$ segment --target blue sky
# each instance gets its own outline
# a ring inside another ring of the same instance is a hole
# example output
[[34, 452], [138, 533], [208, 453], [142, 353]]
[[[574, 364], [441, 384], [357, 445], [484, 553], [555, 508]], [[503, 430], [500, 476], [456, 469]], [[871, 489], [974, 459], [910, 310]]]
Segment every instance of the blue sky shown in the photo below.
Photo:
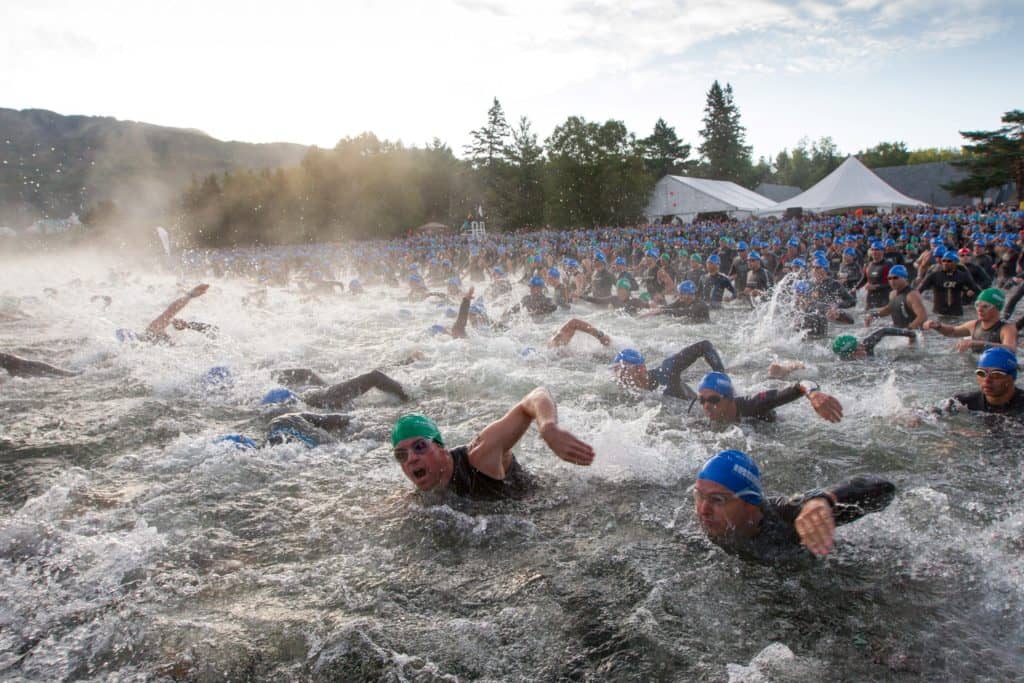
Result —
[[4, 0], [0, 16], [0, 107], [49, 109], [65, 114], [101, 115], [202, 130], [218, 138], [257, 142], [284, 141], [332, 147], [341, 137], [370, 130], [380, 136], [420, 145], [437, 136], [460, 153], [470, 130], [483, 124], [493, 96], [500, 98], [510, 122], [527, 115], [542, 139], [570, 114], [593, 120], [620, 119], [642, 137], [660, 116], [696, 147], [706, 91], [713, 79], [731, 83], [756, 157], [792, 147], [800, 137], [831, 136], [842, 151], [853, 152], [881, 141], [904, 140], [911, 148], [959, 145], [958, 130], [995, 128], [1003, 111], [1024, 107], [1016, 75], [1024, 64], [1023, 3], [1006, 1], [852, 0], [841, 2], [762, 0], [591, 0], [434, 0], [430, 2], [196, 2]]

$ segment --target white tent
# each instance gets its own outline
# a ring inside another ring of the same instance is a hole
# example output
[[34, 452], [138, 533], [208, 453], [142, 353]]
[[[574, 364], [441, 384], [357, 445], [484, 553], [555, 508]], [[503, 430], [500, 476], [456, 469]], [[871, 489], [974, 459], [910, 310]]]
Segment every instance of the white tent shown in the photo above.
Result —
[[693, 220], [699, 213], [716, 213], [723, 212], [732, 216], [745, 217], [760, 209], [765, 209], [775, 204], [769, 199], [729, 181], [721, 181], [693, 178], [682, 176], [665, 176], [656, 184], [645, 214], [652, 219], [672, 216], [688, 222]]
[[758, 215], [782, 215], [790, 208], [798, 208], [815, 213], [823, 213], [846, 209], [871, 208], [891, 210], [898, 207], [912, 207], [925, 206], [924, 203], [900, 193], [886, 183], [857, 159], [851, 155], [833, 172], [806, 191], [792, 198], [776, 204], [765, 210], [757, 211]]

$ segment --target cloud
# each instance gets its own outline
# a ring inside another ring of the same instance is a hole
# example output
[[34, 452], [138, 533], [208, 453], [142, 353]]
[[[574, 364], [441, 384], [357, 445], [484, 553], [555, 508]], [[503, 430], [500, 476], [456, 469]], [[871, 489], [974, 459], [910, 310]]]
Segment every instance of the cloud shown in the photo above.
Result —
[[471, 12], [478, 12], [487, 13], [501, 17], [510, 16], [512, 12], [509, 6], [497, 0], [454, 0], [455, 5]]

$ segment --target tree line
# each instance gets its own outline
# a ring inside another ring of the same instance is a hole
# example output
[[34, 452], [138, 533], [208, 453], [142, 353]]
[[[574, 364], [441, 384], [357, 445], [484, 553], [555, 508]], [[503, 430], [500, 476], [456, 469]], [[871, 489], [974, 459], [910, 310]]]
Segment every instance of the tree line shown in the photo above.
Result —
[[[751, 189], [764, 182], [808, 188], [836, 168], [845, 157], [828, 136], [816, 141], [802, 140], [793, 148], [754, 162], [731, 85], [714, 82], [709, 89], [697, 149], [680, 138], [673, 127], [660, 117], [649, 135], [640, 138], [620, 120], [589, 121], [579, 116], [568, 116], [542, 143], [526, 116], [510, 125], [500, 101], [495, 97], [482, 127], [472, 130], [462, 159], [439, 139], [421, 147], [383, 140], [370, 133], [344, 138], [331, 150], [313, 148], [296, 167], [195, 177], [180, 201], [179, 233], [196, 246], [221, 246], [243, 243], [294, 243], [396, 237], [430, 220], [457, 226], [483, 212], [490, 230], [516, 230], [549, 226], [560, 228], [631, 224], [640, 220], [654, 184], [667, 173], [734, 181]], [[939, 161], [970, 162], [977, 154], [976, 149], [910, 149], [902, 142], [884, 142], [857, 154], [870, 167]]]

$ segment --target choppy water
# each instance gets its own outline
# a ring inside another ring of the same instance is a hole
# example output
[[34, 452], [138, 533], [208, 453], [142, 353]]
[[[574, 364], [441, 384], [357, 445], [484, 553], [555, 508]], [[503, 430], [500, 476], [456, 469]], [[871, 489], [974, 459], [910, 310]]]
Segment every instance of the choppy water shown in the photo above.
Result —
[[[432, 303], [409, 304], [384, 291], [307, 302], [295, 289], [272, 289], [265, 309], [240, 305], [250, 285], [221, 279], [183, 315], [219, 325], [218, 339], [175, 332], [176, 346], [119, 345], [115, 328], [142, 329], [184, 286], [142, 267], [114, 285], [107, 269], [84, 257], [76, 262], [2, 264], [0, 295], [18, 298], [32, 320], [0, 323], [0, 349], [85, 371], [73, 379], [8, 379], [0, 385], [0, 675], [7, 680], [788, 680], [1012, 680], [1024, 670], [1024, 505], [1021, 501], [1020, 431], [967, 416], [905, 428], [892, 418], [972, 385], [969, 360], [950, 352], [950, 341], [931, 335], [917, 352], [887, 340], [875, 362], [839, 364], [822, 344], [801, 344], [783, 322], [759, 323], [747, 308], [726, 309], [705, 327], [576, 310], [610, 333], [616, 346], [637, 346], [654, 362], [701, 337], [715, 341], [742, 392], [773, 386], [764, 369], [773, 357], [803, 359], [813, 377], [843, 401], [847, 417], [839, 427], [820, 421], [804, 402], [782, 408], [779, 424], [712, 429], [678, 400], [621, 395], [608, 378], [608, 352], [590, 338], [577, 338], [568, 352], [548, 352], [544, 343], [565, 317], [522, 322], [506, 337], [473, 334], [465, 341], [430, 337], [424, 330], [445, 317]], [[257, 405], [275, 369], [302, 365], [338, 381], [379, 365], [411, 390], [413, 407], [435, 416], [452, 444], [466, 441], [538, 383], [549, 386], [559, 401], [561, 423], [594, 445], [599, 459], [587, 470], [551, 457], [533, 430], [516, 451], [543, 484], [528, 501], [500, 504], [425, 500], [413, 492], [388, 452], [389, 425], [407, 407], [375, 391], [355, 401], [345, 442], [311, 451], [298, 444], [242, 452], [212, 439], [237, 431], [260, 439], [268, 417]], [[705, 541], [693, 514], [689, 487], [701, 460], [726, 447], [743, 448], [760, 460], [769, 492], [794, 493], [867, 471], [892, 478], [900, 492], [890, 508], [839, 530], [837, 551], [825, 562], [801, 571], [746, 565]], [[213, 365], [229, 365], [236, 380], [229, 390], [207, 391], [198, 378]], [[391, 366], [418, 348], [425, 357], [409, 365]], [[114, 297], [108, 311], [89, 300], [97, 293]]]

